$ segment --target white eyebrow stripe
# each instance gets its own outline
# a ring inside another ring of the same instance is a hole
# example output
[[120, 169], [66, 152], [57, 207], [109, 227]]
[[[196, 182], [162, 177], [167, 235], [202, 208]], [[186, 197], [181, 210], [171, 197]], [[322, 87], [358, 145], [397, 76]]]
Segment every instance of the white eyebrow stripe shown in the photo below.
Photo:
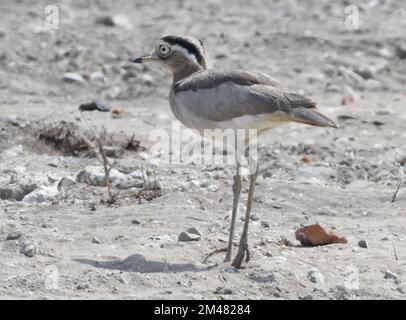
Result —
[[173, 44], [175, 45], [170, 45], [173, 51], [178, 51], [182, 52], [187, 59], [192, 61], [197, 64], [198, 64], [197, 60], [195, 55], [189, 52], [188, 50], [177, 44]]

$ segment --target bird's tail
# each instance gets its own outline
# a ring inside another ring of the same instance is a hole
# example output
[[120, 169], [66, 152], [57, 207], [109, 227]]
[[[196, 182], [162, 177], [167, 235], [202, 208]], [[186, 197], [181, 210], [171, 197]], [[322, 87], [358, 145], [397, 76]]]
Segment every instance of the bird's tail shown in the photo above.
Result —
[[318, 109], [314, 107], [313, 108], [309, 108], [299, 107], [300, 108], [295, 108], [290, 114], [292, 118], [293, 121], [303, 123], [310, 125], [322, 127], [328, 127], [339, 128], [339, 125], [327, 117], [320, 113]]

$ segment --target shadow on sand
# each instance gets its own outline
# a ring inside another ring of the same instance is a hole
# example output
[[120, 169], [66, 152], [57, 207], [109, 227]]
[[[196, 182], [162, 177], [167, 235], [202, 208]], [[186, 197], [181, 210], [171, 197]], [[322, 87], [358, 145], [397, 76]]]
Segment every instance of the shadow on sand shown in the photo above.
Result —
[[87, 264], [97, 268], [101, 268], [108, 269], [125, 271], [129, 272], [150, 273], [169, 273], [192, 272], [196, 272], [205, 271], [209, 269], [205, 267], [199, 268], [192, 264], [171, 264], [166, 262], [162, 262], [147, 260], [143, 255], [139, 254], [133, 254], [122, 260], [102, 261], [93, 260], [89, 259], [72, 259], [75, 261], [83, 264]]

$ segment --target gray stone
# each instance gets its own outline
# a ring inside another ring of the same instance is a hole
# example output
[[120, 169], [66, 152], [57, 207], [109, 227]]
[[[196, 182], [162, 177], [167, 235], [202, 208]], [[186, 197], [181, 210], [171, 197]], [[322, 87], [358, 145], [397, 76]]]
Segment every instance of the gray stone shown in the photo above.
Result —
[[374, 70], [371, 68], [367, 66], [362, 66], [355, 69], [354, 68], [354, 72], [361, 76], [363, 78], [367, 80], [368, 79], [372, 79], [374, 76]]
[[79, 109], [81, 111], [93, 111], [98, 110], [96, 111], [106, 112], [110, 111], [110, 107], [104, 104], [99, 101], [89, 101], [91, 102], [87, 102], [80, 104]]
[[59, 192], [75, 184], [77, 183], [73, 180], [69, 178], [65, 177], [63, 177], [58, 183], [57, 188]]
[[373, 79], [367, 79], [364, 84], [366, 88], [370, 90], [374, 90], [381, 89], [383, 86], [381, 82], [377, 80]]
[[222, 287], [217, 287], [215, 291], [214, 292], [215, 294], [219, 294], [228, 295], [233, 294], [233, 291], [231, 289]]
[[78, 83], [82, 84], [86, 82], [85, 81], [83, 77], [79, 74], [71, 72], [68, 72], [63, 75], [63, 79], [65, 82], [72, 83]]
[[[110, 182], [113, 187], [120, 189], [126, 189], [134, 187], [140, 188], [144, 186], [144, 182], [141, 171], [136, 171], [129, 174], [125, 174], [113, 168], [110, 172]], [[76, 181], [80, 183], [86, 183], [93, 186], [105, 186], [105, 176], [103, 168], [101, 167], [92, 166], [87, 168], [79, 173], [76, 178]]]
[[118, 276], [118, 280], [122, 283], [127, 285], [131, 283], [131, 278], [129, 274], [127, 273], [123, 273]]
[[261, 226], [264, 228], [269, 228], [270, 227], [270, 223], [268, 221], [262, 220], [261, 222]]
[[21, 238], [22, 234], [20, 232], [16, 231], [12, 232], [11, 232], [7, 235], [6, 240], [6, 241], [11, 240], [19, 240], [17, 239]]
[[90, 79], [93, 81], [102, 82], [106, 82], [107, 80], [103, 73], [101, 72], [94, 72], [90, 75]]
[[389, 270], [385, 270], [384, 278], [387, 279], [399, 280], [398, 279], [398, 275], [395, 273]]
[[196, 241], [200, 240], [201, 236], [199, 233], [191, 232], [190, 231], [192, 228], [185, 231], [181, 232], [178, 237], [178, 241], [186, 242], [187, 241]]
[[93, 237], [92, 239], [92, 243], [99, 244], [101, 243], [101, 240], [97, 237]]
[[200, 231], [195, 227], [192, 227], [188, 229], [185, 231], [191, 234], [195, 234], [194, 235], [200, 236], [202, 235]]
[[343, 66], [340, 66], [338, 70], [339, 70], [339, 72], [343, 77], [347, 84], [352, 87], [359, 89], [364, 89], [364, 79], [359, 75], [353, 71]]
[[319, 166], [303, 166], [305, 167], [300, 167], [297, 171], [295, 175], [295, 179], [298, 181], [307, 183], [320, 184], [329, 179], [336, 176], [336, 171], [329, 167]]
[[251, 279], [257, 282], [264, 283], [272, 283], [277, 281], [277, 278], [275, 273], [271, 273], [266, 275], [259, 275], [255, 273], [249, 276]]
[[107, 157], [116, 158], [120, 158], [124, 155], [125, 151], [124, 149], [120, 147], [110, 146], [106, 146], [105, 148], [104, 146], [104, 151]]
[[118, 14], [120, 15], [110, 16], [106, 16], [100, 17], [96, 19], [96, 23], [99, 24], [110, 27], [115, 27], [115, 26], [127, 29], [131, 29], [132, 25], [129, 20], [128, 17], [122, 14]]
[[48, 161], [47, 165], [51, 167], [57, 168], [59, 164], [59, 160], [58, 158], [54, 158], [52, 159], [49, 161]]
[[365, 240], [361, 240], [358, 242], [358, 246], [362, 248], [368, 248], [369, 246], [368, 247], [368, 242]]
[[34, 257], [38, 252], [38, 248], [35, 242], [29, 240], [25, 240], [20, 243], [20, 253], [21, 253], [28, 257]]
[[225, 268], [224, 271], [224, 272], [229, 273], [238, 273], [239, 270], [232, 266], [229, 266]]
[[25, 196], [22, 201], [26, 203], [28, 203], [32, 204], [44, 202], [50, 200], [55, 197], [58, 193], [57, 189], [55, 187], [51, 187], [41, 186]]
[[21, 201], [25, 196], [33, 191], [37, 188], [37, 184], [22, 184], [18, 183], [16, 184], [12, 184], [5, 187], [0, 187], [0, 199], [7, 200], [14, 200]]
[[324, 282], [324, 277], [322, 273], [316, 268], [312, 268], [310, 272], [309, 270], [308, 276], [309, 280], [314, 283], [323, 284]]
[[396, 46], [395, 51], [396, 56], [400, 58], [402, 60], [406, 59], [406, 46], [403, 46], [399, 44], [399, 45]]

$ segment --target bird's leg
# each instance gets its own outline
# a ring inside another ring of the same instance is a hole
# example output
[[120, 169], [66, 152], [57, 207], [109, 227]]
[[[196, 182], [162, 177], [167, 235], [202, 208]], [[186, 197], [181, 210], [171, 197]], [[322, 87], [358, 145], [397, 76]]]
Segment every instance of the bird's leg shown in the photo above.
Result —
[[245, 256], [247, 263], [250, 259], [250, 252], [248, 246], [248, 229], [250, 218], [253, 199], [255, 185], [258, 174], [258, 164], [253, 158], [250, 164], [251, 171], [250, 178], [250, 182], [248, 198], [245, 216], [244, 226], [239, 245], [239, 249], [237, 254], [235, 258], [232, 263], [232, 266], [236, 268], [240, 268]]
[[237, 158], [237, 172], [235, 176], [234, 177], [233, 188], [232, 186], [233, 194], [233, 205], [231, 221], [229, 237], [226, 256], [224, 260], [224, 262], [232, 261], [231, 260], [231, 258], [233, 242], [235, 226], [236, 216], [237, 216], [239, 200], [241, 191], [242, 184], [241, 177], [241, 165]]

